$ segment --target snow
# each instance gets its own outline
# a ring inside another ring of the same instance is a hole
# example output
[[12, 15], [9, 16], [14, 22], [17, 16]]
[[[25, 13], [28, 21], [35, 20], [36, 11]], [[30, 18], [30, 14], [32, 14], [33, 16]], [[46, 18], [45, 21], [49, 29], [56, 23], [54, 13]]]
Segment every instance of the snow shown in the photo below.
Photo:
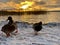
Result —
[[[17, 33], [15, 34], [17, 35], [11, 34], [11, 36], [7, 38], [5, 34], [4, 33], [0, 31], [0, 41], [0, 45], [60, 45], [60, 23], [48, 23], [44, 25], [43, 24], [43, 29], [40, 31], [38, 35], [34, 35], [34, 31], [32, 27], [32, 24], [25, 23], [23, 22], [19, 22], [21, 23], [17, 23], [18, 29], [19, 32]], [[1, 31], [2, 26], [8, 22], [3, 21], [1, 22], [0, 23], [0, 29]]]

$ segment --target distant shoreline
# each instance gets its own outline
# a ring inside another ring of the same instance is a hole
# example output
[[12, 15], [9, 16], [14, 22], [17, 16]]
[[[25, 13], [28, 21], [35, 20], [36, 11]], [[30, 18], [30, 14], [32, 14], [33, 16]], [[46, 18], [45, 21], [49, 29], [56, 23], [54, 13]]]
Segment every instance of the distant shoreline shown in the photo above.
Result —
[[43, 10], [39, 10], [37, 11], [18, 11], [20, 12], [12, 11], [0, 11], [0, 16], [1, 14], [4, 15], [18, 15], [29, 14], [46, 14], [48, 12]]
[[3, 10], [5, 11], [1, 10], [0, 11], [0, 15], [19, 15], [30, 14], [36, 14], [34, 15], [41, 14], [47, 14], [49, 12], [60, 12], [60, 10], [54, 11], [48, 11], [42, 10], [30, 11], [18, 11], [20, 12], [13, 11], [9, 11]]

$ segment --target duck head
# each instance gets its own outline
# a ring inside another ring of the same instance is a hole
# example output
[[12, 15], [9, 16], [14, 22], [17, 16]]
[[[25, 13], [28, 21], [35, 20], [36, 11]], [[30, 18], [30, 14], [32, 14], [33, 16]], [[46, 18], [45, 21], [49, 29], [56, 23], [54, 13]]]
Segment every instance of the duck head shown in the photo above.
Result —
[[12, 20], [12, 17], [10, 15], [7, 20]]
[[40, 20], [39, 25], [42, 25], [42, 21], [41, 22]]
[[8, 24], [12, 24], [13, 22], [13, 20], [11, 16], [9, 16], [7, 20], [8, 22]]

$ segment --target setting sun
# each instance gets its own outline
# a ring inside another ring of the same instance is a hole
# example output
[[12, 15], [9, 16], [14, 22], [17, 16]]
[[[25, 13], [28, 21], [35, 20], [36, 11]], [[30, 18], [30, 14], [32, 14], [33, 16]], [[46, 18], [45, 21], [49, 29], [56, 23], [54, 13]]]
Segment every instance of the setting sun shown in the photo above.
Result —
[[28, 5], [24, 5], [21, 7], [19, 8], [26, 9], [30, 6]]
[[35, 2], [24, 1], [26, 2], [21, 2], [21, 5], [23, 5], [19, 8], [23, 9], [26, 9], [33, 5], [34, 3]]

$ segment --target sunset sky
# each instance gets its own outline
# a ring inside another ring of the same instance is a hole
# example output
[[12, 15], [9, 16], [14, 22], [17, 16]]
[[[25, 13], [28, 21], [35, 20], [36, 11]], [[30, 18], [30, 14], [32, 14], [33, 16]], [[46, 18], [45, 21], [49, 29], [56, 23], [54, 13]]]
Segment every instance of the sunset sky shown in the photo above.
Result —
[[[60, 3], [60, 1], [58, 0], [26, 0], [29, 1], [34, 1], [38, 2], [42, 1], [47, 2], [56, 2]], [[18, 2], [16, 3], [23, 1], [27, 1], [25, 0], [0, 0], [0, 2], [7, 2], [11, 1]]]
[[20, 3], [24, 1], [32, 1], [36, 3], [38, 5], [42, 5], [46, 6], [51, 5], [55, 6], [56, 4], [60, 9], [60, 1], [58, 0], [0, 0], [0, 10], [3, 9], [7, 8], [8, 9], [12, 8], [12, 9], [16, 8], [15, 9], [19, 7]]

